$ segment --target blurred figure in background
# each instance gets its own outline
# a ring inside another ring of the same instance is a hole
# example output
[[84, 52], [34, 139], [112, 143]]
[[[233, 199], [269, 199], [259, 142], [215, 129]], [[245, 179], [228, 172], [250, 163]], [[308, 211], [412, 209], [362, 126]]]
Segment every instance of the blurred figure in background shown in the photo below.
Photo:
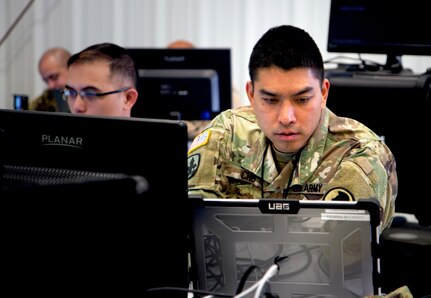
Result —
[[182, 48], [195, 48], [194, 44], [189, 41], [180, 39], [178, 40], [176, 40], [168, 44], [167, 48], [171, 49]]
[[29, 110], [60, 112], [58, 111], [69, 112], [67, 105], [61, 101], [61, 91], [64, 87], [66, 83], [68, 74], [67, 62], [71, 55], [71, 54], [67, 49], [60, 47], [54, 47], [45, 51], [39, 60], [38, 69], [42, 79], [47, 85], [46, 90], [40, 95], [30, 101]]

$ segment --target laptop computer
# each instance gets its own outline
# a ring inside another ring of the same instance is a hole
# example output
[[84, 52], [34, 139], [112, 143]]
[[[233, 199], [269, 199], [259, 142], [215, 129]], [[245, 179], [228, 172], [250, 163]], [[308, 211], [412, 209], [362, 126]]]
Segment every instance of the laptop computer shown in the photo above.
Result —
[[252, 290], [248, 295], [240, 294], [261, 281], [267, 271], [276, 262], [279, 269], [262, 290], [282, 298], [305, 297], [362, 297], [368, 295], [379, 294], [378, 278], [379, 274], [378, 242], [379, 230], [379, 206], [376, 200], [363, 200], [356, 202], [336, 201], [268, 200], [212, 199], [190, 198], [192, 217], [192, 277], [195, 289], [244, 297], [256, 297]]

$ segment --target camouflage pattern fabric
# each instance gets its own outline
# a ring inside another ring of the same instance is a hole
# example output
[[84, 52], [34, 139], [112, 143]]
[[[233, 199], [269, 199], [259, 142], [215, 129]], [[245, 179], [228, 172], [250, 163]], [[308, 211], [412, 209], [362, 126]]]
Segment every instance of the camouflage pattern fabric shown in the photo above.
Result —
[[47, 89], [41, 94], [41, 95], [32, 100], [31, 101], [29, 105], [29, 110], [46, 111], [54, 112], [59, 111], [55, 97], [51, 90]]
[[276, 166], [268, 140], [258, 126], [255, 116], [250, 105], [224, 111], [213, 119], [206, 130], [196, 136], [189, 148], [188, 159], [188, 188], [190, 196], [200, 196], [208, 198], [239, 198], [243, 199], [262, 198], [289, 198], [315, 200], [354, 200], [374, 198], [378, 199], [381, 209], [382, 228], [386, 228], [390, 225], [394, 211], [398, 185], [395, 160], [390, 150], [378, 136], [363, 124], [348, 118], [338, 117], [327, 108], [323, 111], [319, 126], [303, 149], [278, 173]]
[[205, 129], [206, 129], [210, 122], [210, 120], [185, 120], [183, 121], [187, 124], [187, 128], [188, 136], [189, 140], [193, 140], [197, 135]]

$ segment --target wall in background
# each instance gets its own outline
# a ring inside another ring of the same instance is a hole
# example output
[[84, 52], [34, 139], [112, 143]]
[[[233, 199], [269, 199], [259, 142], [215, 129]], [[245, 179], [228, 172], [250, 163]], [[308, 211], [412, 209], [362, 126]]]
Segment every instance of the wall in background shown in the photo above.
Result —
[[[243, 103], [247, 104], [244, 87], [248, 77], [248, 59], [253, 46], [263, 33], [274, 25], [289, 24], [303, 28], [311, 34], [320, 48], [325, 60], [340, 55], [336, 53], [327, 53], [326, 47], [329, 19], [330, 0], [156, 0], [38, 0], [33, 2], [23, 17], [0, 47], [0, 108], [12, 108], [12, 94], [17, 93], [29, 94], [30, 98], [38, 95], [46, 87], [38, 74], [37, 67], [38, 59], [47, 48], [55, 46], [64, 46], [74, 53], [92, 44], [102, 42], [113, 42], [125, 47], [164, 47], [173, 40], [180, 38], [190, 40], [199, 47], [210, 48], [230, 48], [232, 52], [232, 68], [233, 86], [240, 92]], [[4, 36], [8, 29], [31, 0], [0, 0], [0, 37]], [[421, 56], [403, 56], [403, 65], [417, 73], [421, 73], [431, 66], [431, 57]], [[384, 63], [386, 58], [384, 55], [362, 55], [362, 58]], [[346, 56], [358, 58], [358, 55], [351, 54]]]

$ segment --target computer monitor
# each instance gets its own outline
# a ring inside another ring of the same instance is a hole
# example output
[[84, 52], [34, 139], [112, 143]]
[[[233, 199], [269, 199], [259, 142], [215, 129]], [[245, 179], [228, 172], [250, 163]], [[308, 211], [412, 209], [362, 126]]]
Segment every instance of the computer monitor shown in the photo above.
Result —
[[[1, 186], [1, 217], [3, 221], [2, 269], [7, 277], [5, 285], [16, 293], [64, 296], [85, 294], [147, 297], [146, 289], [165, 286], [188, 287], [188, 219], [184, 216], [187, 197], [187, 126], [181, 121], [154, 119], [85, 116], [63, 113], [8, 110], [0, 110]], [[176, 297], [187, 297], [184, 293], [172, 293]]]
[[402, 71], [401, 55], [431, 55], [431, 34], [426, 30], [429, 26], [428, 19], [429, 10], [426, 1], [418, 0], [409, 1], [405, 5], [388, 0], [331, 0], [329, 29], [327, 47], [328, 52], [387, 54], [387, 61], [384, 69], [396, 72]]
[[215, 49], [202, 48], [184, 49], [149, 48], [130, 48], [128, 50], [135, 63], [137, 70], [139, 98], [132, 110], [132, 116], [139, 117], [190, 120], [209, 120], [221, 111], [232, 107], [232, 94], [230, 49], [219, 48]]
[[[417, 174], [422, 165], [428, 165], [430, 159], [427, 155], [421, 156], [420, 161], [415, 161], [415, 152], [430, 127], [429, 115], [431, 99], [431, 75], [382, 75], [360, 74], [349, 75], [328, 71], [326, 75], [331, 83], [327, 105], [338, 116], [353, 118], [361, 122], [370, 128], [382, 138], [391, 150], [395, 157], [398, 177], [398, 195], [395, 202], [395, 212], [414, 214], [422, 225], [426, 226], [431, 224], [431, 218], [429, 212], [431, 205], [430, 196], [423, 187], [417, 186], [431, 179], [431, 173], [426, 171], [419, 177]], [[405, 123], [406, 116], [414, 121], [409, 125]], [[406, 128], [411, 126], [407, 133], [403, 133]]]

